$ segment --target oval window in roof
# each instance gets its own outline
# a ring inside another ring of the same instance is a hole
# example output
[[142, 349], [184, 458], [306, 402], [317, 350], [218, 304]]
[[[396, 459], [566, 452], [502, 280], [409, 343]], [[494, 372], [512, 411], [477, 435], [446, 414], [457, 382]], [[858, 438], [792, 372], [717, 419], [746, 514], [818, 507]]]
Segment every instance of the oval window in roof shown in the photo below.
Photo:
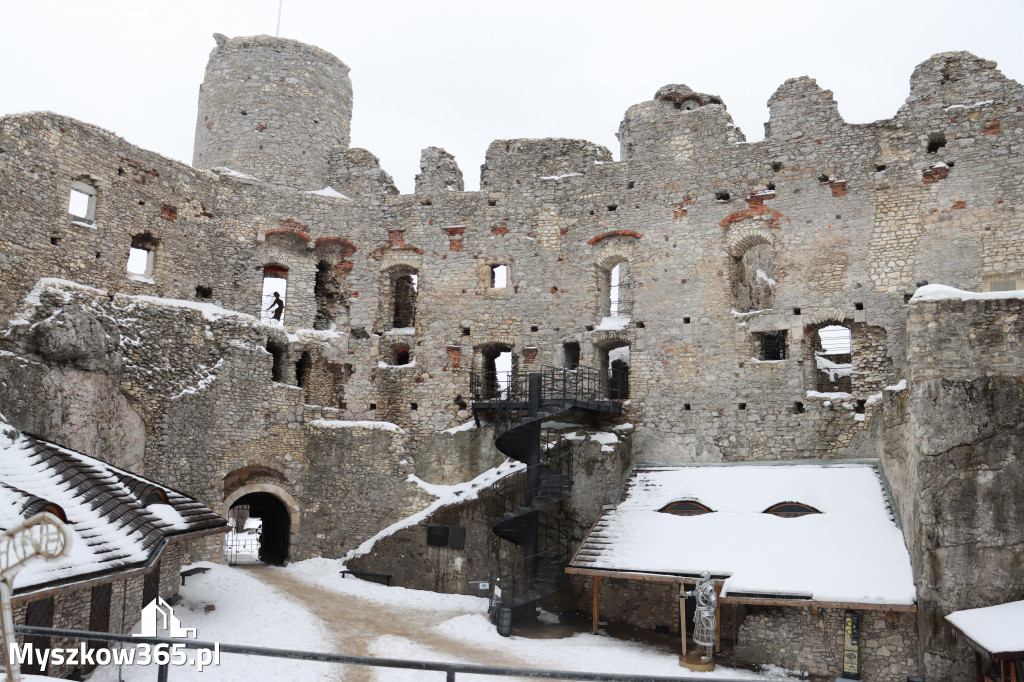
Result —
[[774, 505], [765, 510], [763, 513], [770, 514], [784, 518], [792, 518], [812, 514], [820, 514], [820, 511], [806, 504], [791, 501], [789, 502], [782, 502]]
[[48, 503], [36, 512], [38, 513], [45, 512], [52, 514], [65, 523], [68, 523], [68, 521], [66, 513], [62, 507], [54, 503]]
[[706, 506], [694, 500], [681, 500], [670, 504], [659, 510], [661, 512], [684, 516], [694, 516], [712, 512], [713, 510]]
[[153, 504], [169, 504], [168, 496], [165, 491], [159, 488], [153, 488], [149, 493], [145, 501], [144, 506], [149, 506]]

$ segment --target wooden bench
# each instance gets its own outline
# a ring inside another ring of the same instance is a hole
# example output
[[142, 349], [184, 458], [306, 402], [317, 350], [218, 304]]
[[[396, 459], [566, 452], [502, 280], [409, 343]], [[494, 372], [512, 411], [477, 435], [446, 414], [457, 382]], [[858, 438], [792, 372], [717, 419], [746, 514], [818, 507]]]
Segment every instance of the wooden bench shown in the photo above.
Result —
[[384, 584], [390, 587], [391, 574], [384, 574], [368, 572], [344, 570], [339, 572], [344, 579], [348, 575], [352, 575], [358, 577], [366, 577], [370, 578], [381, 579], [385, 581]]
[[180, 572], [181, 585], [185, 585], [187, 577], [208, 572], [210, 571], [210, 567], [197, 567]]

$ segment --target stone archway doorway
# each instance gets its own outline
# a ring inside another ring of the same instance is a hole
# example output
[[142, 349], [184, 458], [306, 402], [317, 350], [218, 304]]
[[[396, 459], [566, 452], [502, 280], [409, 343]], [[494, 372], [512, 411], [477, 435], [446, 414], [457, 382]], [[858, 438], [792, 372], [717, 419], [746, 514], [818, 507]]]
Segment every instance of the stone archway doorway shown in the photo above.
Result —
[[276, 496], [268, 492], [251, 492], [240, 497], [232, 503], [231, 509], [241, 506], [248, 506], [248, 517], [262, 519], [258, 559], [264, 563], [283, 566], [288, 560], [291, 530], [291, 515], [286, 505]]

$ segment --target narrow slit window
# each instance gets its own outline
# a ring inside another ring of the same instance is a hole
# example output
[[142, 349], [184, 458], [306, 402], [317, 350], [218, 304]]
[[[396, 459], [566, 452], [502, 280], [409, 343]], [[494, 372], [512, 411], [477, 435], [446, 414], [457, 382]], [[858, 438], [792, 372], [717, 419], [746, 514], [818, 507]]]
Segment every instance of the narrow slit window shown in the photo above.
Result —
[[507, 287], [507, 283], [508, 269], [507, 265], [502, 264], [498, 265], [492, 265], [490, 268], [490, 280], [492, 289], [503, 289]]

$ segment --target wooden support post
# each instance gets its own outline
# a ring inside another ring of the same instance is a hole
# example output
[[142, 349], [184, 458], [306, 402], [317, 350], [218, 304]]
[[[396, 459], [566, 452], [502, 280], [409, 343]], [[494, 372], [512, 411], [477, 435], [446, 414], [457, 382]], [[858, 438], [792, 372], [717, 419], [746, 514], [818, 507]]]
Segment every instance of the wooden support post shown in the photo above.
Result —
[[716, 639], [715, 652], [721, 652], [721, 604], [720, 600], [723, 583], [722, 581], [715, 581], [716, 603], [716, 617], [715, 626], [716, 630], [715, 635]]
[[687, 636], [685, 598], [685, 584], [680, 581], [679, 586], [680, 590], [679, 595], [680, 623], [682, 646], [682, 656], [686, 657], [687, 651]]
[[592, 616], [592, 633], [596, 635], [598, 631], [599, 615], [599, 576], [593, 576], [592, 589], [593, 589]]
[[980, 653], [976, 651], [975, 653], [976, 675], [976, 682], [984, 682], [983, 667], [982, 662], [982, 658]]

